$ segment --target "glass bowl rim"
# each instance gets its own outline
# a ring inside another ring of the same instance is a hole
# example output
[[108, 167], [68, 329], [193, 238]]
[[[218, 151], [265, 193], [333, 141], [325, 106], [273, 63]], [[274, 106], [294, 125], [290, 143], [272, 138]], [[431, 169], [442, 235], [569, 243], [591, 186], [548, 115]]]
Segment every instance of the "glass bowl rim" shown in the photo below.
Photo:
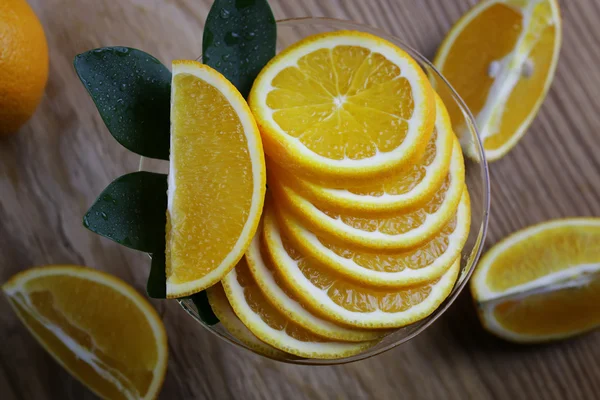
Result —
[[[354, 29], [369, 32], [398, 43], [404, 50], [408, 50], [417, 61], [435, 73], [440, 80], [447, 88], [465, 116], [470, 122], [471, 127], [475, 134], [475, 149], [479, 159], [481, 179], [483, 183], [482, 193], [483, 197], [481, 223], [477, 237], [472, 249], [465, 268], [466, 273], [461, 273], [461, 282], [454, 286], [450, 294], [439, 307], [430, 314], [425, 322], [411, 333], [392, 343], [374, 350], [368, 350], [353, 356], [336, 359], [315, 359], [297, 358], [281, 359], [273, 358], [252, 350], [243, 344], [224, 335], [202, 321], [188, 304], [189, 299], [176, 299], [182, 308], [198, 323], [206, 330], [223, 340], [245, 350], [263, 357], [277, 361], [290, 364], [324, 366], [329, 365], [339, 365], [364, 360], [379, 355], [407, 342], [420, 334], [437, 320], [441, 315], [445, 313], [464, 289], [470, 278], [481, 255], [488, 228], [490, 204], [490, 191], [489, 170], [482, 143], [474, 117], [462, 99], [446, 79], [426, 57], [399, 38], [386, 32], [382, 29], [354, 21], [327, 17], [294, 17], [275, 21], [277, 26], [310, 25], [318, 24], [339, 27], [343, 29]], [[144, 157], [140, 157], [140, 170], [142, 170]]]

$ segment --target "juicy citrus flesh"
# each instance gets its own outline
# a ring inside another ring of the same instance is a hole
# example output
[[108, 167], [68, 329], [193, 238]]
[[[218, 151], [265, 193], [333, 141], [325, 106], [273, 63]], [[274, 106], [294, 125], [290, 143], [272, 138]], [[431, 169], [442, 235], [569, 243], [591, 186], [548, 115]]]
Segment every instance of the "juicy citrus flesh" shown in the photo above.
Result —
[[222, 75], [206, 66], [193, 62], [175, 61], [173, 65], [172, 102], [171, 121], [172, 125], [166, 248], [167, 284], [167, 297], [179, 297], [199, 291], [219, 281], [239, 260], [257, 228], [264, 197], [265, 169], [262, 148], [257, 127], [249, 109], [240, 94]]
[[227, 298], [225, 292], [221, 283], [218, 283], [207, 289], [207, 295], [210, 306], [222, 325], [226, 328], [229, 333], [242, 343], [258, 353], [271, 358], [278, 359], [290, 358], [287, 354], [282, 352], [258, 339], [239, 319], [231, 307]]
[[[351, 211], [368, 212], [388, 212], [405, 210], [419, 206], [434, 194], [436, 189], [440, 186], [449, 169], [454, 135], [448, 114], [440, 98], [436, 94], [436, 123], [432, 135], [427, 143], [423, 157], [404, 171], [394, 174], [389, 177], [375, 180], [366, 185], [362, 184], [355, 187], [329, 187], [314, 183], [308, 180], [286, 174], [286, 180], [304, 196], [318, 203], [325, 204], [330, 207]], [[276, 174], [282, 175], [286, 172], [272, 163], [268, 167]]]
[[[130, 399], [155, 398], [162, 384], [167, 364], [167, 352], [166, 335], [162, 322], [150, 304], [131, 287], [114, 277], [85, 267], [69, 266], [51, 266], [31, 269], [16, 275], [2, 287], [11, 305], [21, 320], [48, 352], [75, 377], [101, 397], [113, 399]], [[116, 329], [120, 334], [114, 335]]]
[[415, 285], [438, 277], [451, 266], [453, 262], [461, 253], [469, 234], [471, 217], [468, 191], [464, 188], [464, 194], [456, 214], [439, 233], [435, 235], [432, 239], [413, 249], [395, 253], [369, 252], [362, 249], [336, 243], [314, 234], [300, 224], [295, 218], [279, 213], [278, 217], [283, 234], [304, 254], [319, 261], [321, 265], [347, 278], [363, 284], [381, 287], [399, 287]]
[[288, 284], [312, 311], [335, 322], [363, 328], [396, 328], [415, 322], [428, 316], [437, 308], [450, 292], [457, 278], [461, 263], [457, 259], [451, 268], [438, 278], [422, 284], [395, 290], [377, 288], [355, 283], [327, 270], [315, 260], [305, 256], [286, 238], [281, 235], [275, 216], [267, 212], [265, 216], [264, 231], [267, 249], [276, 267]]
[[229, 301], [235, 312], [245, 325], [261, 340], [282, 351], [302, 357], [330, 359], [341, 358], [360, 353], [375, 344], [376, 342], [348, 343], [333, 341], [308, 331], [284, 315], [267, 300], [251, 274], [246, 258], [243, 258], [233, 270], [223, 279], [222, 283]]
[[538, 293], [506, 300], [494, 306], [491, 312], [496, 322], [504, 329], [518, 335], [523, 338], [536, 338], [532, 340], [561, 338], [588, 331], [600, 326], [600, 314], [597, 310], [600, 303], [600, 272], [594, 277], [579, 287], [566, 287], [547, 292]]
[[[485, 149], [490, 160], [497, 159], [507, 152], [524, 133], [540, 106], [554, 74], [561, 38], [561, 26], [558, 4], [553, 0], [504, 1], [489, 1], [478, 4], [456, 24], [439, 50], [435, 64], [459, 94], [476, 118], [480, 127]], [[453, 121], [464, 121], [462, 114], [455, 102], [444, 97]], [[456, 126], [459, 134], [465, 128]]]
[[471, 282], [471, 292], [480, 309], [480, 317], [487, 328], [505, 339], [521, 342], [535, 342], [563, 338], [591, 329], [600, 323], [596, 310], [600, 294], [600, 257], [596, 251], [600, 238], [600, 218], [573, 218], [546, 222], [515, 233], [493, 247], [481, 260]]
[[0, 135], [14, 133], [32, 116], [42, 98], [47, 80], [49, 63], [48, 48], [42, 25], [29, 5], [26, 0], [3, 0], [0, 4], [0, 58], [0, 121]]
[[355, 176], [383, 173], [386, 168], [407, 166], [421, 155], [433, 128], [435, 115], [434, 94], [422, 70], [408, 54], [391, 43], [367, 33], [350, 31], [338, 31], [311, 36], [297, 43], [276, 56], [258, 76], [250, 95], [250, 104], [261, 127], [267, 154], [283, 165], [311, 171], [308, 173]]
[[373, 340], [380, 338], [389, 332], [381, 331], [363, 330], [341, 326], [320, 318], [306, 309], [294, 293], [289, 289], [272, 262], [264, 245], [263, 235], [256, 235], [246, 255], [250, 270], [258, 285], [269, 302], [290, 319], [294, 321], [304, 328], [318, 335], [329, 339], [354, 342]]
[[461, 150], [457, 140], [455, 140], [450, 170], [441, 185], [429, 201], [416, 210], [404, 213], [400, 212], [383, 216], [358, 213], [351, 213], [314, 204], [300, 195], [283, 181], [275, 176], [270, 182], [273, 188], [273, 192], [278, 201], [293, 212], [303, 224], [331, 240], [349, 244], [366, 249], [392, 251], [415, 247], [423, 243], [439, 232], [455, 213], [464, 189], [464, 164]]

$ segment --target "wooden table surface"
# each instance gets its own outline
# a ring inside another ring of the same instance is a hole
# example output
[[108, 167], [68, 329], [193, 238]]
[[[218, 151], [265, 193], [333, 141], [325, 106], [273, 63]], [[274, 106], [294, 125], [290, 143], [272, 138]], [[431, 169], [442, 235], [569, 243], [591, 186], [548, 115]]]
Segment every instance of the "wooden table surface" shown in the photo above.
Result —
[[[73, 55], [95, 47], [118, 44], [145, 49], [166, 63], [175, 58], [196, 58], [201, 52], [202, 28], [211, 0], [29, 0], [45, 27], [50, 48], [50, 76], [46, 93], [34, 118], [16, 136], [0, 139], [0, 283], [21, 270], [38, 264], [69, 263], [88, 265], [119, 276], [143, 292], [148, 269], [148, 258], [86, 231], [80, 219], [93, 200], [114, 177], [136, 170], [139, 159], [116, 143], [109, 134], [72, 68]], [[224, 342], [202, 329], [173, 301], [153, 301], [163, 319], [169, 335], [169, 367], [161, 399], [301, 399], [600, 399], [600, 331], [552, 345], [520, 346], [505, 343], [485, 333], [478, 322], [468, 293], [464, 292], [443, 317], [416, 339], [387, 353], [362, 362], [334, 367], [309, 367], [285, 365], [250, 354]], [[558, 71], [547, 100], [526, 136], [510, 154], [491, 166], [492, 207], [487, 247], [515, 230], [550, 218], [572, 216], [600, 216], [600, 109], [597, 98], [600, 93], [600, 2], [596, 0], [562, 0], [564, 40]], [[382, 28], [403, 39], [430, 58], [452, 24], [477, 0], [271, 0], [276, 18], [311, 15], [352, 19]], [[1, 297], [0, 302], [0, 399], [88, 399], [96, 397], [64, 371], [34, 340]]]

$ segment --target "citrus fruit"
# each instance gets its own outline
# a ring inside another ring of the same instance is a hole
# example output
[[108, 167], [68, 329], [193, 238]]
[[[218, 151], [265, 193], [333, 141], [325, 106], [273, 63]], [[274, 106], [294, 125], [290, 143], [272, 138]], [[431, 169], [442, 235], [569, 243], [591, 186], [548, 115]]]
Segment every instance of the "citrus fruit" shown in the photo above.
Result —
[[538, 342], [568, 337], [600, 326], [600, 314], [597, 309], [600, 302], [600, 255], [598, 251], [600, 240], [600, 218], [572, 218], [555, 220], [536, 225], [514, 233], [497, 244], [484, 255], [476, 269], [470, 284], [472, 294], [477, 304], [481, 321], [488, 330], [505, 339], [518, 342]]
[[424, 284], [397, 289], [382, 289], [367, 287], [363, 284], [357, 284], [327, 270], [314, 260], [304, 256], [286, 238], [282, 237], [274, 214], [267, 208], [264, 219], [264, 234], [266, 247], [274, 265], [288, 286], [311, 311], [335, 322], [363, 328], [395, 328], [407, 325], [427, 317], [441, 304], [451, 291], [460, 270], [460, 259], [456, 260], [450, 268], [440, 277]]
[[173, 61], [170, 166], [168, 182], [168, 197], [166, 251], [167, 297], [172, 298], [185, 296], [202, 290], [216, 283], [231, 270], [243, 255], [257, 229], [264, 200], [266, 175], [263, 152], [259, 132], [253, 117], [244, 99], [231, 83], [218, 72], [198, 62], [190, 61]]
[[221, 283], [217, 283], [206, 290], [210, 306], [215, 314], [219, 319], [221, 324], [225, 327], [230, 334], [254, 351], [271, 358], [277, 359], [290, 358], [286, 354], [263, 342], [256, 337], [238, 318], [231, 307], [225, 293]]
[[463, 196], [455, 215], [440, 232], [427, 242], [413, 249], [395, 253], [370, 252], [344, 245], [337, 244], [317, 235], [301, 225], [292, 214], [280, 213], [280, 227], [284, 236], [291, 241], [296, 248], [304, 254], [316, 260], [322, 265], [330, 270], [356, 282], [379, 287], [399, 287], [415, 285], [437, 278], [446, 271], [459, 256], [468, 237], [471, 219], [470, 204], [468, 193], [465, 188]]
[[417, 63], [405, 52], [391, 43], [368, 33], [353, 31], [337, 31], [310, 36], [287, 48], [272, 59], [257, 77], [249, 96], [249, 103], [259, 125], [267, 155], [279, 164], [303, 174], [324, 179], [357, 179], [388, 174], [397, 169], [407, 168], [421, 157], [432, 133], [435, 120], [435, 103], [433, 89]]
[[167, 367], [168, 349], [165, 329], [157, 313], [144, 297], [122, 280], [102, 272], [85, 267], [65, 265], [54, 265], [29, 269], [12, 277], [2, 288], [17, 315], [38, 341], [64, 368], [100, 397], [107, 399], [155, 399], [161, 387]]
[[[490, 161], [498, 159], [508, 152], [524, 134], [537, 113], [551, 84], [557, 64], [562, 34], [560, 11], [556, 0], [487, 0], [479, 3], [460, 19], [451, 30], [439, 49], [434, 63], [462, 98], [476, 118], [487, 157]], [[448, 98], [444, 99], [454, 122], [464, 120], [456, 104]], [[465, 127], [455, 127], [459, 136]]]
[[314, 334], [303, 328], [295, 322], [287, 317], [270, 304], [255, 281], [244, 258], [238, 264], [222, 281], [223, 286], [230, 304], [238, 317], [255, 336], [266, 343], [278, 349], [301, 357], [331, 359], [347, 357], [361, 352], [374, 345], [376, 341], [354, 343], [333, 341]]
[[47, 43], [42, 26], [33, 11], [25, 0], [1, 0], [0, 5], [0, 57], [0, 110], [0, 135], [14, 133], [32, 116], [42, 97], [48, 76], [48, 68], [49, 64]]
[[412, 165], [406, 171], [392, 175], [387, 178], [377, 180], [369, 184], [351, 188], [330, 188], [290, 174], [285, 174], [285, 170], [280, 169], [273, 163], [269, 163], [269, 170], [276, 175], [284, 175], [287, 182], [306, 198], [316, 203], [343, 210], [363, 212], [396, 212], [416, 207], [426, 202], [441, 185], [448, 172], [452, 150], [454, 136], [451, 123], [445, 107], [440, 98], [436, 94], [436, 119], [434, 131], [426, 147], [425, 154], [419, 162]]
[[251, 272], [262, 292], [269, 302], [287, 317], [311, 332], [329, 339], [355, 342], [359, 341], [374, 340], [383, 336], [388, 333], [369, 330], [362, 330], [354, 328], [346, 328], [315, 316], [302, 305], [290, 289], [286, 287], [272, 263], [261, 242], [260, 235], [256, 235], [246, 255]]
[[269, 185], [282, 208], [287, 208], [309, 229], [328, 239], [368, 250], [381, 250], [392, 251], [416, 247], [428, 240], [436, 234], [445, 226], [455, 213], [463, 191], [465, 179], [463, 157], [458, 140], [454, 139], [453, 153], [449, 171], [441, 186], [429, 201], [415, 210], [404, 213], [394, 213], [384, 216], [372, 216], [368, 214], [352, 213], [314, 204], [296, 192], [291, 186], [287, 186], [285, 180], [270, 175]]

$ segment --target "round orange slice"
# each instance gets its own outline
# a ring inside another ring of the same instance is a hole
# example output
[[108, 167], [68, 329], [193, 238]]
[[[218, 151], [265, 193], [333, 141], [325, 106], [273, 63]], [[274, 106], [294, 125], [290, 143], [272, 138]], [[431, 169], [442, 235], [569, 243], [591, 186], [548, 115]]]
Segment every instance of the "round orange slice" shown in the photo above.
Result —
[[439, 278], [423, 284], [396, 290], [367, 287], [363, 284], [357, 284], [329, 271], [313, 259], [307, 258], [285, 238], [281, 234], [274, 214], [267, 209], [264, 219], [264, 233], [266, 246], [275, 266], [288, 286], [311, 311], [335, 322], [363, 328], [397, 328], [416, 322], [430, 315], [444, 300], [452, 290], [460, 269], [460, 259], [456, 260], [452, 266]]
[[260, 235], [256, 235], [246, 255], [251, 272], [266, 298], [282, 313], [292, 320], [311, 332], [329, 339], [356, 342], [374, 340], [382, 337], [389, 332], [382, 331], [366, 330], [344, 327], [314, 315], [304, 307], [293, 293], [285, 284], [274, 267], [260, 239]]
[[12, 277], [2, 288], [16, 314], [43, 347], [71, 374], [101, 398], [118, 400], [141, 399], [155, 399], [160, 391], [167, 367], [168, 350], [166, 333], [161, 319], [149, 302], [132, 287], [118, 278], [90, 268], [68, 265], [54, 265], [29, 269]]
[[423, 70], [407, 53], [388, 41], [367, 33], [355, 31], [337, 31], [310, 36], [287, 48], [271, 60], [258, 76], [249, 95], [249, 103], [260, 127], [266, 153], [279, 164], [308, 176], [329, 179], [354, 179], [384, 175], [408, 167], [420, 159], [432, 133], [435, 120], [435, 103], [433, 90]]
[[266, 173], [260, 135], [253, 116], [244, 99], [234, 86], [221, 74], [207, 66], [195, 61], [174, 61], [172, 71], [171, 140], [168, 185], [168, 199], [166, 241], [166, 287], [168, 299], [193, 294], [213, 285], [232, 269], [243, 255], [258, 227], [264, 201]]
[[356, 343], [333, 341], [312, 333], [284, 315], [267, 300], [251, 274], [245, 257], [243, 258], [233, 270], [223, 279], [222, 283], [228, 299], [237, 316], [254, 335], [264, 342], [280, 350], [300, 357], [328, 359], [342, 358], [357, 354], [375, 345], [378, 341], [360, 342]]
[[470, 230], [471, 214], [468, 192], [464, 189], [462, 198], [455, 216], [451, 220], [437, 235], [417, 248], [397, 253], [368, 252], [363, 250], [337, 244], [315, 234], [298, 222], [297, 218], [290, 214], [279, 215], [279, 220], [283, 235], [291, 241], [296, 248], [307, 256], [316, 260], [325, 267], [343, 276], [356, 282], [379, 287], [396, 288], [421, 284], [440, 277], [453, 263], [460, 254], [467, 239]]
[[231, 307], [221, 283], [218, 283], [207, 289], [207, 295], [211, 308], [222, 324], [232, 336], [253, 350], [267, 357], [280, 360], [291, 357], [289, 355], [259, 340], [239, 319]]
[[458, 140], [454, 139], [454, 144], [450, 170], [441, 186], [430, 201], [416, 210], [403, 213], [394, 213], [387, 216], [372, 216], [364, 214], [345, 212], [311, 203], [286, 184], [285, 180], [270, 179], [269, 185], [277, 199], [281, 204], [282, 214], [289, 211], [294, 214], [305, 227], [330, 240], [373, 251], [377, 250], [394, 251], [416, 247], [430, 239], [446, 225], [454, 215], [458, 206], [464, 187], [465, 178], [463, 158]]
[[[461, 18], [450, 31], [439, 49], [434, 62], [437, 68], [448, 80], [465, 102], [477, 120], [487, 159], [491, 161], [499, 159], [513, 147], [525, 133], [538, 111], [550, 86], [556, 69], [562, 38], [562, 27], [559, 6], [557, 0], [494, 0], [480, 2]], [[448, 107], [452, 120], [456, 123], [455, 130], [461, 136], [465, 128], [459, 124], [465, 119], [456, 104], [449, 96], [449, 92], [439, 91]], [[466, 148], [468, 156], [474, 150]]]
[[293, 186], [301, 194], [315, 203], [342, 210], [364, 212], [398, 212], [417, 207], [427, 202], [441, 185], [449, 170], [454, 136], [451, 123], [446, 109], [439, 96], [436, 95], [436, 117], [435, 128], [427, 146], [423, 158], [405, 171], [393, 175], [389, 177], [355, 187], [335, 188], [320, 185], [285, 172], [274, 163], [269, 163], [269, 171], [280, 176], [285, 176], [286, 182]]

